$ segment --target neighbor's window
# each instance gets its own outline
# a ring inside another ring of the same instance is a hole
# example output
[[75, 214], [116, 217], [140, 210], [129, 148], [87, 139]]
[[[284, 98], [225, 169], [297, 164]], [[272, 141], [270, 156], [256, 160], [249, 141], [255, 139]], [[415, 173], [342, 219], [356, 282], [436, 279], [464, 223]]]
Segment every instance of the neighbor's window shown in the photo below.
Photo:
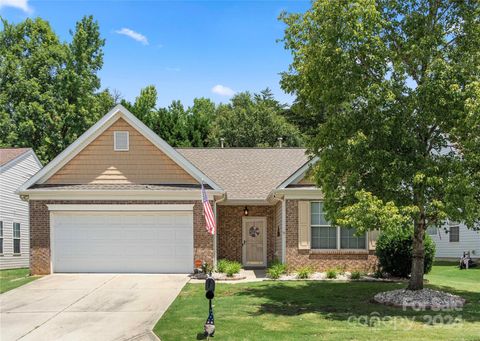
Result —
[[13, 253], [16, 254], [20, 254], [20, 223], [13, 223]]
[[361, 236], [356, 236], [355, 234], [356, 230], [352, 228], [340, 228], [341, 240], [341, 248], [344, 249], [365, 249], [366, 247], [366, 235], [364, 234]]
[[459, 226], [451, 226], [449, 230], [449, 241], [452, 242], [459, 242]]
[[3, 254], [3, 221], [0, 221], [0, 254]]
[[326, 220], [322, 202], [311, 202], [311, 249], [337, 249], [337, 228], [331, 226], [330, 222]]
[[366, 249], [366, 234], [359, 236], [355, 236], [355, 229], [350, 229], [331, 226], [331, 223], [325, 218], [324, 206], [323, 202], [311, 202], [311, 249]]
[[114, 150], [117, 151], [128, 151], [129, 149], [129, 132], [127, 131], [115, 131], [114, 134]]

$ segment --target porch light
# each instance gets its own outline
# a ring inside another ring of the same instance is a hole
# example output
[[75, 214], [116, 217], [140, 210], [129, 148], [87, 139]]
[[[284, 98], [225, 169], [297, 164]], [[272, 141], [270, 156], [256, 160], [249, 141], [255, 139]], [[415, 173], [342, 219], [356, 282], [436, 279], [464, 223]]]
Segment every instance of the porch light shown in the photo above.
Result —
[[249, 212], [247, 206], [245, 206], [244, 211], [244, 215], [247, 216], [248, 216]]

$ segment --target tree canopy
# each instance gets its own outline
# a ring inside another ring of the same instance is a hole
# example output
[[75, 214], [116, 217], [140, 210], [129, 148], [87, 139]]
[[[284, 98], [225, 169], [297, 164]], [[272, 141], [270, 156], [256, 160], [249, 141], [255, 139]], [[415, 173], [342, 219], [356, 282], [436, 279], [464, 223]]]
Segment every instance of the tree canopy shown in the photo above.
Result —
[[294, 56], [288, 71], [283, 73], [281, 84], [286, 91], [296, 95], [297, 101], [287, 117], [309, 136], [307, 141], [312, 152], [320, 157], [315, 178], [325, 194], [326, 209], [333, 221], [358, 228], [359, 232], [375, 228], [397, 228], [403, 222], [398, 212], [411, 218], [404, 225], [414, 224], [414, 256], [409, 289], [423, 288], [424, 235], [427, 226], [440, 226], [447, 221], [463, 221], [470, 227], [476, 227], [480, 220], [480, 5], [476, 0], [454, 1], [415, 1], [371, 0], [339, 1], [317, 0], [305, 14], [283, 14], [281, 18], [287, 25], [284, 40], [285, 46]]
[[32, 147], [43, 163], [50, 161], [111, 109], [119, 101], [173, 147], [204, 147], [220, 145], [220, 138], [224, 138], [228, 147], [275, 146], [278, 138], [282, 136], [285, 146], [298, 146], [301, 142], [301, 135], [296, 127], [284, 118], [287, 108], [276, 100], [268, 89], [256, 94], [246, 92], [236, 94], [229, 103], [217, 105], [208, 98], [195, 98], [192, 105], [187, 107], [179, 101], [174, 101], [166, 108], [157, 107], [157, 89], [151, 85], [142, 89], [133, 103], [121, 98], [118, 92], [111, 93], [108, 89], [100, 90], [101, 84], [98, 74], [103, 65], [103, 49], [105, 41], [100, 34], [99, 24], [90, 16], [86, 16], [76, 23], [70, 42], [62, 42], [51, 28], [48, 22], [39, 18], [31, 19], [15, 24], [2, 20], [3, 29], [0, 33], [0, 147]]
[[195, 98], [192, 107], [186, 107], [179, 101], [173, 101], [167, 108], [156, 108], [157, 94], [155, 86], [148, 86], [142, 90], [133, 104], [123, 99], [122, 104], [131, 111], [161, 137], [174, 147], [215, 147], [220, 145], [220, 139], [223, 138], [226, 147], [272, 147], [278, 145], [278, 138], [282, 137], [285, 146], [299, 146], [301, 142], [301, 135], [296, 127], [285, 119], [284, 114], [286, 107], [275, 100], [270, 90], [266, 89], [256, 95], [246, 92], [239, 93], [233, 96], [230, 103], [216, 105], [208, 98]]
[[99, 92], [100, 82], [97, 73], [103, 65], [103, 50], [104, 40], [100, 38], [98, 23], [91, 17], [84, 17], [72, 32], [72, 41], [68, 44], [60, 41], [47, 22], [39, 18], [26, 20], [18, 24], [12, 24], [2, 19], [3, 29], [0, 34], [0, 127], [2, 132], [0, 139], [0, 146], [32, 147], [42, 161], [49, 161], [71, 143], [113, 105], [113, 100], [107, 91]]

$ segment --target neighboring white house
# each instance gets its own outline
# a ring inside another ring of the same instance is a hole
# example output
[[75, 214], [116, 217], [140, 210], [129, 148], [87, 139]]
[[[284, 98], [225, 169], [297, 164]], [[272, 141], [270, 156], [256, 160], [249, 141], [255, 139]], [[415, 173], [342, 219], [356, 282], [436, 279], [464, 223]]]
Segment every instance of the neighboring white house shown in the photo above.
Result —
[[29, 208], [28, 203], [21, 200], [18, 194], [14, 192], [43, 167], [31, 148], [4, 148], [0, 150], [0, 269], [7, 269], [29, 267], [30, 244], [29, 221]]
[[480, 231], [468, 229], [466, 225], [457, 223], [449, 223], [445, 227], [437, 228], [430, 228], [426, 231], [434, 241], [436, 245], [436, 259], [452, 260], [451, 259], [459, 260], [463, 254], [463, 252], [470, 252], [470, 257], [473, 258], [480, 259]]

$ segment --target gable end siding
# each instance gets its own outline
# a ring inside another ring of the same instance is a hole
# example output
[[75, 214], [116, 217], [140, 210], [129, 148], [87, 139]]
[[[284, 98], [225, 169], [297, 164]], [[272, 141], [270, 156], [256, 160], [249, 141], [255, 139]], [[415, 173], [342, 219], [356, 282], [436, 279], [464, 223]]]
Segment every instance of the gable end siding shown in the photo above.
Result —
[[[44, 183], [49, 184], [196, 184], [199, 182], [154, 145], [139, 132], [124, 120], [120, 118]], [[114, 131], [129, 131], [129, 150], [120, 152], [114, 150]]]

